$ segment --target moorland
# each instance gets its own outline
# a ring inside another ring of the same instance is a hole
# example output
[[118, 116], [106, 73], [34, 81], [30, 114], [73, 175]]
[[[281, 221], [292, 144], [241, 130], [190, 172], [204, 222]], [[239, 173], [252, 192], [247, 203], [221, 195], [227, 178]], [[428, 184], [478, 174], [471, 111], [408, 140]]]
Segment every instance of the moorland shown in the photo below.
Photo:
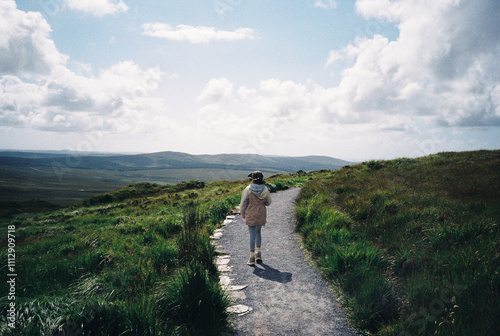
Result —
[[[415, 159], [377, 160], [345, 165], [341, 169], [279, 174], [266, 178], [273, 192], [299, 185], [301, 191], [296, 203], [296, 230], [312, 259], [337, 294], [351, 323], [362, 333], [368, 335], [498, 335], [500, 319], [500, 234], [498, 226], [500, 215], [500, 150], [435, 154]], [[218, 282], [218, 274], [213, 262], [215, 252], [209, 237], [229, 212], [237, 205], [246, 180], [204, 182], [192, 180], [170, 185], [147, 182], [126, 185], [122, 188], [93, 196], [77, 203], [52, 209], [6, 212], [0, 216], [1, 244], [0, 268], [5, 271], [8, 266], [7, 232], [15, 227], [16, 321], [19, 328], [9, 329], [6, 325], [8, 296], [1, 295], [0, 332], [12, 335], [67, 335], [77, 333], [87, 335], [218, 335], [229, 330], [226, 308], [231, 304]], [[9, 293], [9, 283], [1, 282], [0, 293]]]
[[[221, 180], [238, 180], [246, 178], [249, 172], [258, 169], [269, 175], [280, 173], [291, 173], [300, 170], [308, 171], [323, 169], [337, 169], [351, 162], [320, 156], [294, 157], [228, 154], [210, 155], [194, 155], [176, 152], [163, 152], [144, 154], [114, 154], [83, 152], [60, 151], [32, 152], [0, 151], [0, 202], [22, 201], [26, 202], [36, 199], [58, 205], [66, 205], [82, 201], [96, 195], [118, 189], [127, 185], [145, 182], [166, 185], [192, 180], [197, 180], [207, 182]], [[32, 204], [27, 203], [24, 208], [31, 208]], [[14, 205], [11, 202], [7, 207], [11, 209]]]
[[363, 332], [381, 335], [498, 335], [500, 328], [500, 236], [499, 232], [500, 206], [500, 150], [437, 154], [415, 159], [404, 158], [388, 161], [369, 161], [332, 172], [320, 175], [302, 188], [297, 207], [297, 229], [326, 278], [338, 289], [352, 323]]
[[[173, 185], [163, 185], [148, 183], [132, 184], [120, 189], [93, 197], [81, 203], [43, 212], [5, 213], [0, 217], [1, 245], [0, 268], [4, 274], [15, 273], [14, 287], [3, 280], [0, 284], [0, 292], [10, 295], [0, 295], [0, 334], [8, 335], [219, 335], [228, 329], [226, 309], [230, 303], [219, 283], [218, 271], [213, 262], [215, 251], [209, 237], [225, 218], [226, 214], [238, 204], [243, 189], [248, 181], [215, 181], [207, 183], [193, 180]], [[304, 173], [287, 175], [279, 175], [269, 179], [269, 186], [273, 191], [303, 184], [313, 175]], [[8, 327], [8, 315], [14, 321], [16, 328]], [[16, 302], [13, 315], [8, 311], [11, 302]], [[11, 294], [15, 301], [8, 299]]]

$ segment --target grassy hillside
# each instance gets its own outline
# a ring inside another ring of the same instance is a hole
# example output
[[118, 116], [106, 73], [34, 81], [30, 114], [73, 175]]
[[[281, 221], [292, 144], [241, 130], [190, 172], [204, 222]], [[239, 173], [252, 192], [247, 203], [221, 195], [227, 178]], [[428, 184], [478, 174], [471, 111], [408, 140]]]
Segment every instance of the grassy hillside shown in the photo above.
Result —
[[340, 290], [350, 318], [357, 327], [369, 334], [388, 335], [498, 335], [500, 331], [500, 239], [498, 223], [500, 216], [500, 150], [457, 153], [442, 153], [417, 159], [401, 159], [390, 161], [372, 161], [324, 174], [307, 184], [301, 191], [297, 208], [297, 228], [325, 276]]
[[[246, 181], [202, 183], [196, 180], [169, 186], [146, 183], [131, 185], [113, 192], [96, 196], [81, 204], [43, 213], [28, 213], [4, 214], [0, 219], [1, 245], [0, 266], [4, 274], [15, 272], [14, 301], [7, 296], [12, 287], [5, 280], [0, 283], [0, 335], [217, 335], [228, 328], [225, 309], [229, 303], [218, 282], [218, 272], [213, 263], [214, 249], [208, 237], [224, 218], [227, 212], [237, 204]], [[311, 175], [284, 175], [269, 179], [274, 190], [304, 183]], [[11, 301], [16, 303], [16, 329], [8, 328], [7, 310]], [[15, 264], [8, 263], [10, 253], [15, 253]], [[8, 236], [14, 249], [10, 252]]]
[[264, 171], [271, 170], [285, 171], [290, 173], [299, 170], [337, 169], [350, 162], [329, 157], [317, 156], [296, 157], [276, 156], [267, 156], [252, 154], [229, 154], [207, 155], [195, 155], [177, 152], [162, 152], [146, 154], [124, 155], [98, 155], [75, 152], [71, 154], [10, 152], [0, 152], [0, 165], [4, 165], [16, 167], [61, 167], [96, 170], [127, 171], [158, 169], [197, 169], [201, 168], [214, 169], [249, 170], [259, 169]]
[[11, 201], [27, 201], [33, 199], [39, 199], [61, 205], [73, 204], [98, 194], [119, 188], [128, 184], [146, 182], [164, 184], [174, 184], [194, 179], [207, 182], [221, 180], [238, 180], [246, 178], [248, 172], [258, 169], [268, 174], [291, 173], [300, 170], [308, 171], [324, 169], [337, 169], [350, 162], [328, 157], [289, 157], [227, 154], [213, 155], [192, 155], [184, 153], [170, 152], [130, 155], [98, 155], [94, 153], [66, 152], [0, 152], [0, 202]]

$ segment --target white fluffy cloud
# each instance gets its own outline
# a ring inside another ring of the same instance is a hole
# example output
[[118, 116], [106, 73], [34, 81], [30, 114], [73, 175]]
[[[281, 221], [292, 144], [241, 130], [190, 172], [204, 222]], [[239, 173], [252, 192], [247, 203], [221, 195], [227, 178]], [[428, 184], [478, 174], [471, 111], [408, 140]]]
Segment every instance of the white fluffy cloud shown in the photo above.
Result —
[[52, 68], [58, 65], [65, 63], [68, 57], [58, 52], [53, 41], [48, 37], [51, 31], [50, 27], [40, 13], [32, 12], [24, 12], [17, 9], [14, 1], [2, 1], [0, 4], [0, 16], [2, 19], [0, 22], [0, 73], [25, 76], [40, 75], [46, 75], [50, 73]]
[[233, 90], [233, 83], [226, 78], [222, 77], [220, 78], [215, 78], [209, 81], [204, 89], [198, 98], [198, 100], [202, 100], [219, 101], [226, 97], [230, 96]]
[[500, 23], [491, 13], [500, 13], [500, 3], [494, 0], [480, 1], [467, 0], [425, 1], [357, 0], [356, 9], [367, 19], [387, 20], [398, 23], [400, 33], [397, 41], [391, 41], [380, 35], [361, 37], [341, 50], [332, 50], [327, 61], [327, 65], [340, 60], [350, 60], [354, 63], [342, 72], [340, 85], [330, 90], [332, 99], [325, 109], [325, 117], [337, 122], [340, 111], [344, 111], [360, 121], [366, 121], [372, 114], [380, 114], [431, 115], [442, 125], [459, 126], [483, 126], [500, 125], [500, 111], [497, 103], [500, 72], [497, 63], [500, 53]]
[[250, 39], [250, 40], [255, 38], [253, 29], [247, 28], [239, 28], [233, 31], [216, 30], [214, 27], [199, 26], [179, 25], [175, 27], [164, 23], [157, 23], [147, 23], [143, 25], [143, 34], [146, 35], [176, 41], [187, 41], [194, 44], [207, 43], [214, 41], [232, 41]]
[[254, 89], [243, 86], [237, 87], [225, 78], [210, 80], [200, 96], [206, 104], [200, 108], [197, 119], [200, 135], [209, 134], [213, 136], [223, 131], [225, 138], [232, 139], [235, 146], [232, 151], [257, 153], [265, 151], [265, 147], [278, 142], [289, 141], [300, 136], [305, 142], [308, 138], [315, 137], [319, 130], [318, 125], [318, 114], [320, 95], [322, 91], [313, 84], [300, 84], [289, 81], [283, 81], [276, 79], [261, 80], [259, 87]]
[[[339, 85], [332, 87], [323, 87], [311, 81], [305, 84], [275, 79], [262, 80], [258, 88], [237, 87], [226, 78], [216, 78], [208, 82], [198, 100], [206, 103], [199, 111], [200, 131], [216, 133], [227, 124], [234, 125], [224, 133], [241, 143], [239, 151], [251, 150], [257, 152], [276, 141], [286, 143], [291, 134], [307, 143], [329, 143], [340, 134], [348, 136], [351, 129], [359, 137], [360, 131], [388, 142], [392, 139], [423, 135], [422, 126], [441, 126], [471, 127], [500, 126], [500, 71], [497, 66], [500, 48], [499, 40], [500, 22], [491, 19], [491, 12], [500, 12], [500, 3], [493, 0], [478, 2], [470, 0], [422, 1], [357, 0], [356, 8], [366, 19], [376, 19], [382, 24], [388, 20], [398, 24], [400, 35], [394, 42], [381, 35], [366, 37], [361, 36], [341, 50], [331, 50], [325, 66], [341, 61], [348, 65], [340, 75]], [[255, 139], [253, 145], [248, 142], [249, 138]]]
[[[302, 83], [266, 77], [256, 85], [235, 84], [242, 80], [215, 75], [202, 90], [193, 94], [187, 90], [171, 100], [176, 103], [178, 125], [166, 116], [167, 107], [164, 99], [155, 96], [159, 87], [169, 77], [158, 68], [143, 68], [133, 61], [120, 62], [105, 69], [95, 70], [88, 64], [80, 63], [59, 52], [50, 36], [51, 28], [40, 14], [18, 10], [13, 0], [2, 0], [0, 6], [0, 62], [0, 127], [17, 130], [24, 128], [61, 133], [99, 131], [128, 135], [135, 132], [138, 139], [154, 134], [176, 146], [170, 131], [175, 128], [183, 135], [196, 151], [204, 151], [208, 142], [228, 152], [284, 153], [332, 153], [331, 146], [340, 157], [349, 158], [352, 151], [369, 157], [373, 152], [391, 151], [396, 148], [405, 155], [410, 142], [420, 139], [417, 147], [422, 154], [434, 151], [425, 141], [431, 136], [433, 147], [448, 141], [454, 133], [500, 126], [500, 71], [497, 65], [500, 54], [500, 22], [493, 13], [500, 13], [500, 2], [495, 0], [421, 0], [356, 0], [356, 10], [367, 20], [365, 32], [373, 31], [374, 25], [395, 25], [400, 35], [394, 40], [380, 34], [360, 35], [350, 43], [325, 55], [325, 72], [335, 63], [341, 63], [344, 70], [338, 73], [338, 84], [330, 87], [317, 84], [312, 80]], [[251, 40], [256, 38], [255, 31], [247, 27], [231, 31], [221, 30], [212, 27], [145, 23], [142, 28], [143, 35], [198, 44], [219, 41]], [[123, 12], [128, 9], [122, 0], [68, 2], [66, 6], [100, 16]], [[313, 1], [318, 8], [333, 9], [339, 1]]]
[[106, 15], [110, 15], [128, 11], [128, 6], [121, 0], [117, 2], [112, 2], [109, 0], [66, 0], [66, 3], [69, 8], [82, 11], [93, 14], [99, 17]]
[[314, 5], [316, 7], [326, 9], [333, 9], [337, 8], [337, 4], [338, 5], [336, 0], [315, 0]]
[[[413, 115], [404, 113], [381, 115], [374, 112], [350, 113], [350, 99], [343, 100], [337, 88], [326, 88], [309, 81], [303, 84], [275, 79], [262, 80], [256, 88], [238, 86], [228, 81], [227, 86], [233, 89], [221, 99], [203, 101], [196, 117], [197, 127], [192, 137], [218, 143], [216, 145], [228, 152], [253, 153], [258, 154], [321, 155], [327, 153], [334, 156], [350, 160], [357, 160], [369, 158], [391, 158], [399, 156], [415, 157], [429, 154], [444, 150], [464, 150], [469, 144], [460, 141], [460, 135], [453, 135], [450, 128], [437, 128], [425, 116], [419, 119]], [[212, 80], [207, 83], [205, 90], [213, 84]], [[333, 104], [337, 107], [336, 111], [331, 111]]]
[[0, 80], [0, 124], [4, 126], [26, 127], [52, 131], [88, 131], [95, 130], [118, 131], [122, 130], [133, 131], [140, 131], [147, 120], [146, 116], [147, 112], [159, 112], [166, 107], [162, 100], [149, 96], [157, 88], [162, 76], [161, 70], [154, 68], [144, 70], [134, 63], [129, 61], [119, 63], [103, 71], [97, 76], [87, 77], [76, 74], [63, 67], [53, 68], [53, 74], [49, 77], [34, 83], [26, 83], [16, 76], [3, 76]]
[[[116, 131], [139, 132], [150, 127], [156, 128], [169, 123], [160, 117], [165, 109], [165, 102], [152, 96], [162, 79], [163, 75], [159, 68], [143, 69], [132, 61], [121, 62], [101, 71], [97, 76], [90, 75], [90, 66], [79, 64], [85, 74], [76, 74], [65, 67], [68, 57], [59, 53], [49, 36], [50, 28], [48, 24], [39, 13], [24, 12], [16, 8], [14, 1], [3, 1], [0, 5], [0, 16], [4, 18], [0, 31], [0, 126], [21, 127], [62, 132], [103, 130]], [[145, 117], [151, 112], [156, 118]]]
[[[224, 135], [239, 143], [239, 152], [263, 152], [268, 147], [293, 143], [295, 147], [303, 144], [318, 148], [319, 144], [340, 143], [355, 134], [352, 146], [368, 153], [381, 147], [392, 148], [414, 145], [416, 154], [421, 155], [434, 151], [453, 135], [451, 130], [481, 127], [500, 127], [500, 69], [497, 64], [500, 57], [500, 22], [490, 13], [500, 13], [500, 2], [494, 0], [476, 1], [472, 0], [416, 1], [358, 0], [356, 4], [358, 12], [368, 19], [376, 19], [383, 25], [388, 20], [398, 24], [400, 35], [394, 42], [381, 35], [361, 36], [340, 50], [332, 50], [326, 59], [326, 68], [335, 62], [345, 62], [346, 66], [340, 75], [339, 85], [327, 88], [310, 81], [304, 84], [276, 79], [262, 80], [258, 88], [236, 87], [227, 79], [213, 79], [208, 83], [200, 97], [217, 99], [205, 100], [207, 104], [200, 109], [201, 132], [210, 132], [214, 135], [227, 124]], [[432, 133], [426, 129], [444, 130]], [[289, 141], [291, 136], [302, 141]], [[428, 147], [429, 136], [432, 147]]]

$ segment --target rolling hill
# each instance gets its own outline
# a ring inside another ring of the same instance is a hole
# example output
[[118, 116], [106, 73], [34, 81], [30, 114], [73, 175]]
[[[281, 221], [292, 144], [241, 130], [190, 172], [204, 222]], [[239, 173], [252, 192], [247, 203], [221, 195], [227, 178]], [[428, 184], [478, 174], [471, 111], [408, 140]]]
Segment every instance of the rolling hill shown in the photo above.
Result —
[[403, 158], [387, 161], [371, 161], [319, 175], [304, 186], [296, 202], [297, 228], [303, 239], [304, 244], [325, 276], [342, 294], [342, 300], [353, 326], [370, 335], [498, 335], [500, 310], [500, 275], [499, 271], [500, 251], [500, 231], [498, 225], [500, 214], [500, 150], [468, 152], [445, 152], [414, 159]]
[[[312, 260], [337, 292], [347, 316], [360, 333], [370, 335], [497, 335], [500, 307], [499, 290], [500, 276], [498, 271], [500, 232], [498, 226], [500, 215], [500, 150], [453, 153], [441, 153], [413, 159], [403, 158], [387, 161], [369, 161], [337, 170], [276, 176], [267, 180], [277, 186], [302, 188], [296, 203], [296, 228]], [[175, 334], [181, 329], [192, 335], [220, 334], [226, 325], [224, 312], [228, 304], [218, 286], [219, 278], [212, 261], [214, 251], [209, 238], [228, 211], [238, 204], [244, 181], [215, 181], [206, 184], [187, 182], [170, 186], [161, 186], [144, 183], [129, 186], [76, 205], [33, 214], [20, 211], [0, 216], [0, 234], [6, 236], [15, 228], [16, 270], [16, 328], [10, 335], [39, 335], [41, 330], [51, 335], [65, 329], [86, 334], [124, 334], [132, 329], [135, 335]], [[7, 309], [6, 304], [0, 318], [0, 334], [5, 334]], [[3, 243], [3, 260], [8, 260], [7, 239]], [[4, 281], [0, 286], [0, 291], [7, 293], [11, 285]], [[46, 204], [31, 202], [31, 206], [45, 208]]]
[[162, 152], [147, 154], [123, 155], [102, 155], [77, 153], [10, 152], [6, 152], [0, 152], [0, 165], [16, 167], [64, 167], [79, 169], [91, 169], [121, 171], [152, 170], [161, 169], [206, 169], [215, 168], [243, 170], [258, 169], [270, 171], [294, 172], [298, 170], [303, 170], [307, 171], [325, 169], [338, 169], [350, 163], [342, 160], [324, 156], [316, 156], [294, 157], [233, 154], [203, 155], [195, 155], [177, 152]]
[[343, 160], [322, 156], [293, 157], [232, 154], [206, 155], [195, 155], [171, 151], [145, 154], [105, 154], [62, 151], [28, 152], [2, 151], [0, 155], [0, 201], [20, 201], [39, 199], [59, 204], [71, 204], [91, 197], [97, 194], [117, 189], [131, 183], [148, 182], [163, 184], [173, 184], [194, 179], [206, 182], [217, 180], [234, 180], [243, 179], [253, 170], [261, 170], [267, 176], [279, 173], [290, 173], [300, 170], [309, 171], [325, 169], [335, 170], [352, 163]]

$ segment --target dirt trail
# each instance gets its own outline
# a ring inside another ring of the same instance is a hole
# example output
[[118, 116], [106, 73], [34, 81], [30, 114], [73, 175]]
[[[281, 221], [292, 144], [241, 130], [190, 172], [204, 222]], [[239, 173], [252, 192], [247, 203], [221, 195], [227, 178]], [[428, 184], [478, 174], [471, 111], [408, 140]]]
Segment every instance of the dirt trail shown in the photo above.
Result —
[[[321, 277], [318, 271], [307, 262], [294, 231], [294, 201], [300, 189], [294, 188], [289, 190], [273, 194], [273, 203], [268, 209], [268, 223], [262, 230], [262, 245], [263, 263], [253, 267], [246, 265], [249, 255], [249, 235], [247, 227], [239, 215], [227, 220], [224, 228], [220, 230], [217, 242], [218, 248], [228, 254], [219, 259], [223, 273], [222, 282], [235, 287], [231, 289], [241, 289], [232, 291], [234, 303], [252, 309], [241, 315], [236, 314], [231, 317], [237, 335], [316, 335], [358, 335], [355, 330], [347, 325], [346, 319], [340, 308], [335, 296]], [[246, 286], [243, 290], [238, 286]]]

